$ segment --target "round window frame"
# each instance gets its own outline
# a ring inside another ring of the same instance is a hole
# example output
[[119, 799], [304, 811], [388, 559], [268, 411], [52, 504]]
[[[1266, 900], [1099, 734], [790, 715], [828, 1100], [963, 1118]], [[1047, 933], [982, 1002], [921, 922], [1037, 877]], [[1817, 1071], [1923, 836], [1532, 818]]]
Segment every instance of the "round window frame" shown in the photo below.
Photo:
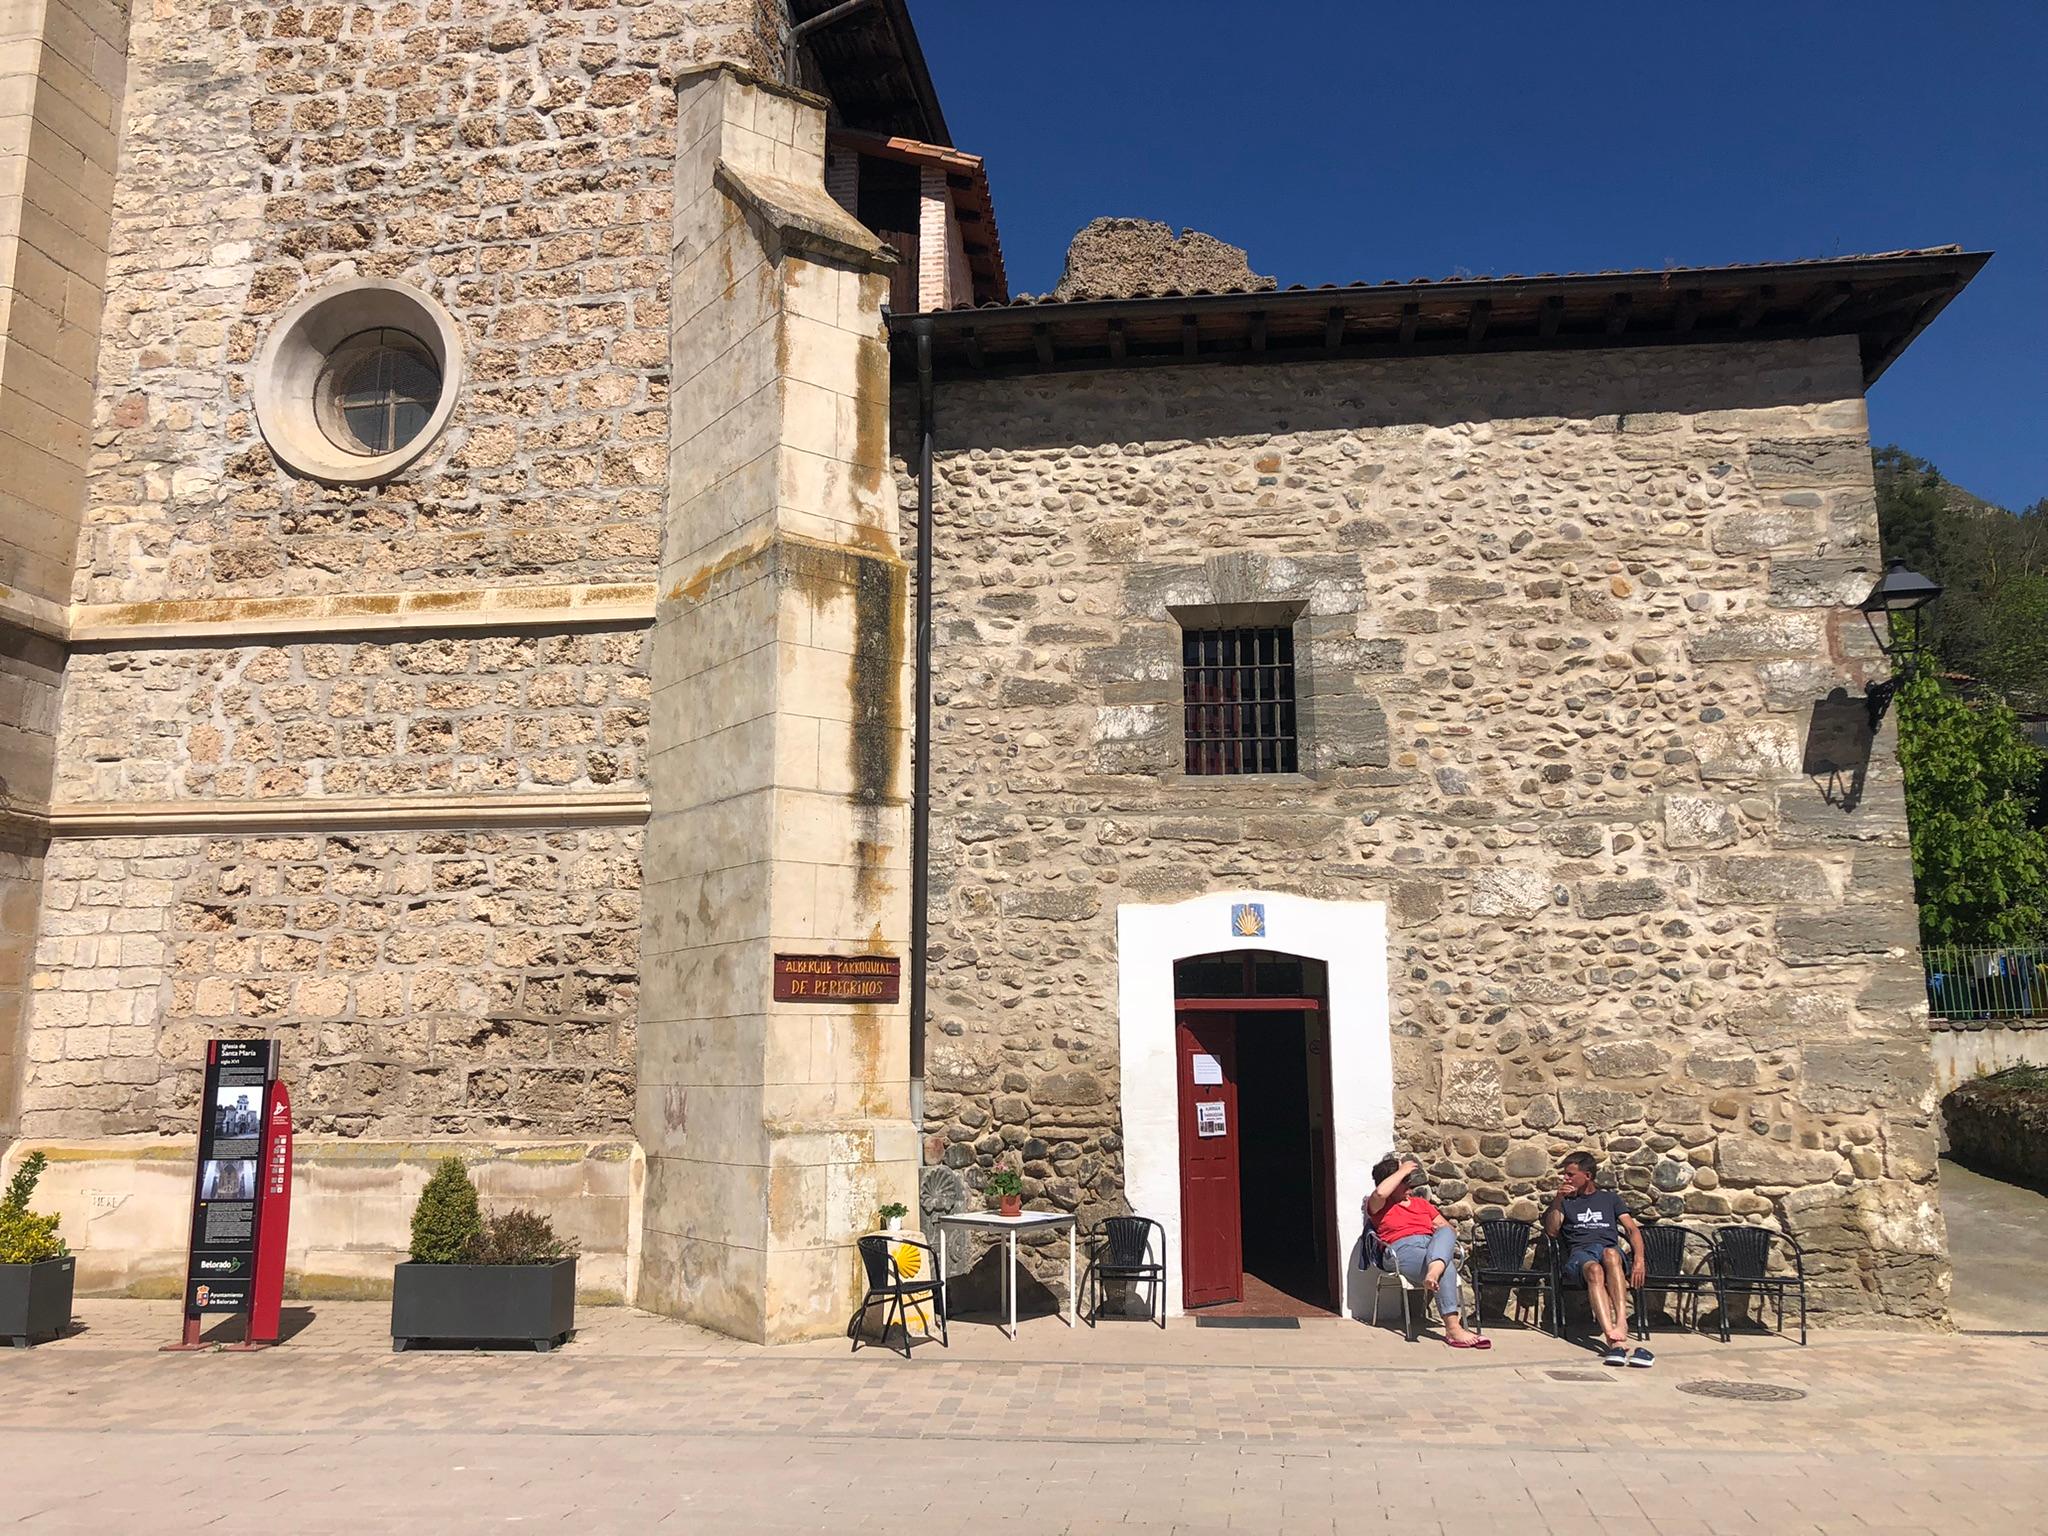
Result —
[[[259, 430], [278, 461], [293, 472], [329, 485], [368, 485], [388, 479], [410, 466], [438, 440], [452, 413], [462, 382], [463, 347], [460, 332], [445, 308], [411, 285], [383, 279], [350, 279], [303, 296], [279, 316], [258, 355], [252, 392]], [[442, 377], [439, 398], [424, 428], [407, 443], [385, 454], [366, 454], [339, 446], [323, 423], [319, 394], [336, 351], [364, 332], [393, 330], [408, 336], [434, 364]]]
[[[430, 350], [410, 332], [383, 327], [346, 337], [325, 358], [314, 389], [314, 415], [329, 443], [358, 458], [380, 457], [379, 451], [364, 445], [348, 422], [346, 411], [338, 398], [353, 371], [385, 351], [408, 351], [436, 373], [435, 403], [442, 393], [440, 373]], [[400, 453], [428, 429], [423, 423], [420, 433], [384, 453]]]

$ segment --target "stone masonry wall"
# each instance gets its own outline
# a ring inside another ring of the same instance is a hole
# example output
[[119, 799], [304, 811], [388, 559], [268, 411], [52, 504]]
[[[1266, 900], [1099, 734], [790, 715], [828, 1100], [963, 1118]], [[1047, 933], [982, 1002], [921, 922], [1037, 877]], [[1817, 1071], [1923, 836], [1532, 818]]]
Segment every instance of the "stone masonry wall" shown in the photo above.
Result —
[[148, 803], [188, 798], [354, 797], [634, 786], [647, 727], [646, 630], [637, 631], [420, 637], [387, 642], [79, 651], [69, 663], [72, 687], [60, 742], [59, 799]]
[[[1532, 1214], [1564, 1150], [1599, 1150], [1636, 1206], [1695, 1220], [1773, 1222], [1803, 1241], [1825, 1311], [1927, 1322], [1941, 1317], [1948, 1281], [1901, 789], [1887, 732], [1862, 770], [1823, 740], [1881, 664], [1852, 604], [1878, 571], [1873, 491], [1854, 343], [1836, 341], [1515, 357], [1141, 370], [942, 385], [939, 393], [931, 1032], [927, 1044], [927, 1155], [976, 1185], [998, 1151], [1021, 1149], [1032, 1196], [1094, 1216], [1120, 1202], [1115, 908], [1240, 887], [1389, 902], [1397, 1122], [1451, 1215]], [[1262, 779], [1183, 776], [1177, 615], [1272, 614], [1298, 635], [1304, 772]]]
[[[130, 118], [116, 193], [94, 461], [77, 596], [93, 602], [647, 577], [655, 562], [665, 473], [668, 250], [676, 67], [716, 55], [771, 66], [780, 7], [743, 0], [562, 6], [495, 0], [391, 0], [345, 5], [166, 3], [137, 12], [131, 42]], [[349, 274], [405, 279], [433, 293], [454, 315], [467, 344], [467, 380], [448, 430], [412, 470], [382, 487], [340, 491], [286, 476], [263, 445], [249, 402], [249, 371], [270, 320], [308, 289]]]
[[438, 831], [291, 836], [115, 838], [59, 841], [49, 854], [34, 980], [39, 996], [21, 1109], [24, 1136], [77, 1138], [136, 1132], [191, 1135], [208, 1037], [282, 1038], [301, 1132], [314, 1136], [519, 1138], [629, 1135], [633, 1097], [641, 834], [636, 829], [568, 831]]
[[13, 1134], [31, 994], [29, 980], [41, 888], [44, 841], [35, 822], [49, 799], [64, 656], [59, 644], [33, 632], [0, 623], [0, 1144]]

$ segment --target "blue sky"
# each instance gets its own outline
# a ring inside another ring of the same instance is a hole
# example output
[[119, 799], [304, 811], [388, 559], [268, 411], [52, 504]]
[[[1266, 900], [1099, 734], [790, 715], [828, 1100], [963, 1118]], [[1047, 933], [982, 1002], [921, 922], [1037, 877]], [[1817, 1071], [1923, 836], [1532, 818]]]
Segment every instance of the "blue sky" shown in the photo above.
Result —
[[1248, 247], [1255, 267], [1285, 283], [1757, 261], [1951, 243], [1997, 252], [1994, 260], [1879, 383], [1871, 396], [1873, 440], [1900, 442], [1979, 495], [2019, 507], [2048, 494], [2048, 3], [1832, 3], [1391, 5], [1372, 0], [1313, 0], [1267, 7], [1209, 0], [913, 0], [913, 12], [958, 145], [988, 158], [1013, 288], [1050, 289], [1073, 231], [1098, 214], [1145, 216], [1195, 227]]

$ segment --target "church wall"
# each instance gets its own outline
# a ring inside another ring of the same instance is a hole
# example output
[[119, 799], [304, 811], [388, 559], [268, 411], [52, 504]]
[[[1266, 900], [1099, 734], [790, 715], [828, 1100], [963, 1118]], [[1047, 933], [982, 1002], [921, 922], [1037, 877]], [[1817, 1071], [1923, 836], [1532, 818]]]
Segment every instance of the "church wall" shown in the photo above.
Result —
[[45, 843], [38, 820], [49, 794], [63, 661], [62, 647], [44, 635], [0, 621], [0, 1148], [15, 1129], [30, 993], [29, 981], [40, 897]]
[[[1119, 1208], [1117, 908], [1256, 889], [1388, 904], [1396, 1123], [1451, 1215], [1534, 1214], [1564, 1150], [1592, 1146], [1638, 1205], [1694, 1220], [1777, 1222], [1804, 1242], [1828, 1314], [1926, 1324], [1943, 1316], [1947, 1286], [1903, 801], [1888, 723], [1862, 776], [1810, 771], [1838, 687], [1853, 714], [1882, 663], [1853, 604], [1880, 569], [1865, 418], [1853, 341], [1528, 356], [1128, 370], [939, 385], [934, 802], [926, 1122], [926, 1211], [970, 1198], [998, 1152], [1020, 1153], [1032, 1197], [1093, 1216]], [[1303, 772], [1264, 779], [1182, 775], [1178, 608], [1298, 610]]]
[[[75, 651], [56, 754], [48, 882], [0, 910], [36, 907], [30, 1018], [16, 1065], [23, 1136], [61, 1149], [41, 1196], [61, 1210], [88, 1289], [156, 1286], [179, 1245], [138, 1214], [165, 1198], [147, 1173], [189, 1155], [197, 1055], [208, 1034], [281, 1037], [301, 1116], [301, 1167], [341, 1180], [295, 1224], [293, 1270], [311, 1286], [387, 1283], [418, 1178], [450, 1151], [585, 1237], [585, 1292], [629, 1292], [640, 1172], [632, 1141], [647, 660], [668, 470], [669, 285], [676, 76], [709, 58], [780, 71], [788, 23], [777, 0], [535, 7], [498, 0], [400, 0], [349, 6], [164, 2], [132, 18], [119, 168], [106, 190], [112, 218], [87, 471], [70, 619]], [[252, 405], [257, 358], [279, 317], [303, 296], [351, 277], [397, 280], [427, 293], [452, 319], [464, 375], [447, 427], [414, 463], [383, 483], [337, 488], [289, 472], [265, 440]]]
[[254, 800], [637, 787], [647, 724], [646, 630], [556, 633], [422, 635], [410, 638], [150, 649], [80, 648], [69, 662], [72, 690], [59, 745], [58, 796], [68, 802], [166, 803], [188, 798]]

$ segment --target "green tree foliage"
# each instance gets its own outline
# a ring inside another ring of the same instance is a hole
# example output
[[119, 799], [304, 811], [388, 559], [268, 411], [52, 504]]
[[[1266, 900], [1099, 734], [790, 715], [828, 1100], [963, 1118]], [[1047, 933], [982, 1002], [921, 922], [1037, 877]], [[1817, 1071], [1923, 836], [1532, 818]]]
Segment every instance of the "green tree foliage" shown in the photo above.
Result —
[[1993, 699], [1971, 705], [1950, 692], [1924, 667], [1902, 683], [1895, 700], [1923, 940], [1931, 944], [2028, 942], [2048, 939], [2048, 839], [2031, 820], [2043, 772], [2042, 755], [2026, 740], [2012, 711]]
[[4, 1197], [0, 1197], [0, 1264], [29, 1264], [64, 1256], [69, 1250], [57, 1233], [60, 1217], [56, 1214], [38, 1215], [27, 1208], [48, 1159], [38, 1150], [28, 1155], [10, 1180]]
[[414, 1211], [411, 1226], [411, 1257], [415, 1262], [434, 1264], [470, 1263], [482, 1240], [484, 1228], [477, 1192], [460, 1158], [443, 1158], [424, 1188]]
[[1945, 480], [1933, 465], [1889, 445], [1873, 454], [1884, 554], [1943, 583], [1945, 595], [1926, 613], [1927, 641], [1944, 671], [1963, 677], [2026, 714], [2048, 713], [2048, 499], [2019, 514], [1983, 502]]

